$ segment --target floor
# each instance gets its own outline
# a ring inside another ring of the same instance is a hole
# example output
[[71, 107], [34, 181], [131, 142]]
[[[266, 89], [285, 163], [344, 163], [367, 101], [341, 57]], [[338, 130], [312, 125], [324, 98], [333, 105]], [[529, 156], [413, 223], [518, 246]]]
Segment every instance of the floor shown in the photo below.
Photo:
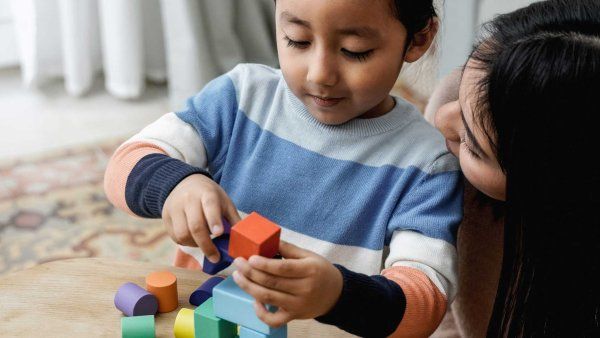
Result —
[[68, 147], [94, 143], [102, 141], [131, 135], [170, 110], [166, 86], [149, 84], [144, 94], [140, 99], [127, 101], [114, 98], [103, 89], [103, 78], [97, 79], [92, 92], [80, 98], [67, 95], [62, 81], [57, 80], [39, 89], [27, 89], [22, 86], [19, 68], [0, 69], [0, 161], [8, 160], [29, 155], [40, 155], [45, 152], [57, 150]]

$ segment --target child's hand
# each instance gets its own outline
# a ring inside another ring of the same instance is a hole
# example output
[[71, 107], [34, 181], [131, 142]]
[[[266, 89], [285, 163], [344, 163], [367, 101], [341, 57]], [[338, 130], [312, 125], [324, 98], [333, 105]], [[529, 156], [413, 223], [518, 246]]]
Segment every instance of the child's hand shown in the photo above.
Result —
[[187, 246], [198, 246], [212, 263], [218, 262], [220, 254], [210, 238], [211, 233], [216, 236], [222, 234], [224, 229], [221, 218], [225, 217], [232, 225], [239, 221], [240, 217], [235, 206], [222, 188], [208, 177], [200, 174], [193, 174], [184, 179], [171, 191], [164, 204], [162, 211], [162, 218], [170, 236], [176, 243]]
[[[234, 280], [243, 289], [256, 299], [255, 307], [257, 315], [262, 321], [273, 327], [278, 327], [294, 319], [303, 319], [314, 318], [329, 312], [336, 303], [342, 291], [343, 279], [339, 270], [321, 256], [288, 243], [280, 242], [280, 253], [286, 259], [269, 259], [259, 256], [253, 256], [247, 261], [242, 258], [236, 258], [234, 262], [238, 270], [233, 273]], [[267, 311], [264, 304], [269, 304], [279, 307], [278, 312], [272, 313]]]

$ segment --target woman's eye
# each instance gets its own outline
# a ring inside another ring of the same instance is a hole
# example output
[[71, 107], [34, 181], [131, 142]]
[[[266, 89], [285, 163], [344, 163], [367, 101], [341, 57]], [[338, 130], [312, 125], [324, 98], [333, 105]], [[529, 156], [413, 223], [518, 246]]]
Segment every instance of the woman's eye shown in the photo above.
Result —
[[303, 49], [308, 47], [310, 44], [310, 42], [306, 41], [297, 41], [293, 40], [286, 36], [285, 39], [287, 41], [288, 45], [288, 47]]
[[481, 157], [478, 153], [474, 151], [467, 141], [466, 141], [464, 136], [463, 135], [460, 139], [460, 143], [464, 146], [469, 154], [470, 155], [475, 158], [477, 159], [481, 159]]
[[353, 59], [357, 60], [361, 62], [366, 61], [368, 57], [372, 54], [373, 50], [369, 50], [364, 52], [354, 52], [344, 49], [342, 49], [342, 52], [347, 56]]

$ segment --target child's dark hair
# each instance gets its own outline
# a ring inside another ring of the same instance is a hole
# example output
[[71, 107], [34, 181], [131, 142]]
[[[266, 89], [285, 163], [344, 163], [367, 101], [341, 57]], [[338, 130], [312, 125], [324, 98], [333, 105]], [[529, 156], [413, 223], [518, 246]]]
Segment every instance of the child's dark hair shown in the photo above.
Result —
[[414, 1], [398, 0], [392, 0], [392, 8], [394, 16], [404, 25], [407, 31], [407, 46], [412, 41], [415, 34], [426, 28], [437, 15], [433, 2], [433, 0], [418, 0]]
[[503, 265], [488, 336], [495, 337], [567, 336], [574, 337], [600, 336], [600, 215], [600, 164], [594, 158], [600, 146], [598, 131], [600, 117], [600, 0], [550, 0], [536, 3], [511, 13], [499, 16], [484, 27], [486, 32], [471, 56], [475, 68], [483, 71], [483, 77], [477, 85], [479, 98], [473, 108], [476, 124], [483, 129], [507, 178], [506, 212]]

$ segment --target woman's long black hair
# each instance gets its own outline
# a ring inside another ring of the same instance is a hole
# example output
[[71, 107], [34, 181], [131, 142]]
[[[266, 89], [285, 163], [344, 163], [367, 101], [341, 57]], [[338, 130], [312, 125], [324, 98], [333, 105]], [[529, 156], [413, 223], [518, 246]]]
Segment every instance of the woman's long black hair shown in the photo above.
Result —
[[486, 32], [471, 55], [476, 67], [484, 71], [485, 75], [478, 85], [478, 102], [474, 109], [480, 127], [485, 131], [507, 179], [504, 257], [498, 291], [488, 332], [490, 337], [600, 337], [600, 47], [600, 0], [549, 0], [497, 17], [484, 27]]

